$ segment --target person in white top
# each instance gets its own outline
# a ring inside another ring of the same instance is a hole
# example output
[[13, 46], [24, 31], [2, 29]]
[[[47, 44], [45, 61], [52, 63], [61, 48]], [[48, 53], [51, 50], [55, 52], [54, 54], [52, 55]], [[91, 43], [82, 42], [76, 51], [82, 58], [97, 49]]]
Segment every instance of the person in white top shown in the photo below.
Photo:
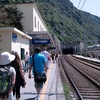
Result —
[[49, 65], [50, 59], [47, 59], [51, 57], [51, 55], [46, 49], [46, 47], [44, 47], [44, 50], [40, 53], [43, 54], [45, 56], [47, 68], [48, 67], [49, 69]]
[[28, 72], [28, 68], [29, 64], [28, 66], [30, 57], [28, 54], [28, 52], [26, 52], [25, 59], [25, 72]]

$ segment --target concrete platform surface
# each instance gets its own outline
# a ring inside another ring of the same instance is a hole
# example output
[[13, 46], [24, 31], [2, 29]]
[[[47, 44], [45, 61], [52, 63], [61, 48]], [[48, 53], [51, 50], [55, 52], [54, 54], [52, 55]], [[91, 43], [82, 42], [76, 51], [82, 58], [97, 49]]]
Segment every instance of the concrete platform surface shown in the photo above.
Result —
[[[41, 100], [66, 100], [65, 98], [63, 89], [61, 79], [59, 73], [58, 67], [57, 64], [53, 63], [50, 63], [50, 67], [47, 73], [47, 79], [46, 83], [45, 83], [43, 88], [41, 92], [40, 99]], [[25, 76], [27, 84], [26, 84], [25, 88], [21, 88], [21, 96], [20, 100], [37, 100], [36, 95], [37, 97], [37, 95], [34, 85], [34, 80], [33, 76], [30, 80], [28, 77], [28, 73], [25, 73]]]

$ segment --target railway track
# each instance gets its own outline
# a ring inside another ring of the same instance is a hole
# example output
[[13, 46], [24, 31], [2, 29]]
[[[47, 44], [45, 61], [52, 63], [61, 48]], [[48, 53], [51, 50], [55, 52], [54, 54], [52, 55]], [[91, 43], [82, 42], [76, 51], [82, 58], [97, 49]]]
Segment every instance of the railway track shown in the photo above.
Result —
[[79, 62], [83, 63], [83, 64], [93, 68], [100, 71], [100, 65], [97, 61], [97, 64], [96, 62], [85, 59], [80, 59], [76, 57], [72, 56], [71, 57], [71, 58]]
[[76, 65], [78, 69], [79, 68], [81, 70], [93, 79], [95, 80], [93, 81], [96, 81], [99, 85], [100, 81], [100, 78], [97, 77], [100, 76], [100, 67], [89, 63], [77, 60], [72, 58], [72, 56], [68, 57], [68, 56], [66, 57], [70, 60], [71, 64], [75, 65], [75, 67]]
[[[78, 96], [79, 97], [75, 100], [100, 100], [100, 85], [96, 80], [96, 78], [91, 77], [86, 73], [85, 72], [85, 71], [78, 67], [79, 65], [80, 67], [80, 64], [72, 60], [73, 59], [69, 56], [66, 56], [62, 55], [59, 59], [60, 63], [60, 67], [61, 65], [62, 67], [64, 70], [64, 71], [69, 78], [71, 83], [73, 84], [74, 89], [75, 89]], [[82, 66], [84, 67], [83, 63], [82, 65], [81, 63], [81, 68]], [[92, 73], [91, 71], [90, 73]]]
[[77, 59], [78, 60], [86, 62], [93, 65], [100, 66], [100, 62], [98, 62], [91, 60], [87, 59], [74, 56], [71, 56]]

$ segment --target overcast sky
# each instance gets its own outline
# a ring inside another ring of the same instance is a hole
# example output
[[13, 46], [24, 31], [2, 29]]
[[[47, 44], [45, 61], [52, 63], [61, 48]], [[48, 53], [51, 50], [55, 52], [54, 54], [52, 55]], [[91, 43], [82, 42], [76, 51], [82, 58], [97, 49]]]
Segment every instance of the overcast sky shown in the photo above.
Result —
[[[100, 0], [70, 0], [73, 3], [74, 6], [79, 9], [90, 13], [97, 16], [100, 17]], [[85, 2], [85, 3], [84, 2]], [[84, 4], [84, 5], [83, 4]], [[79, 5], [79, 6], [78, 6]], [[83, 6], [82, 6], [83, 5]]]

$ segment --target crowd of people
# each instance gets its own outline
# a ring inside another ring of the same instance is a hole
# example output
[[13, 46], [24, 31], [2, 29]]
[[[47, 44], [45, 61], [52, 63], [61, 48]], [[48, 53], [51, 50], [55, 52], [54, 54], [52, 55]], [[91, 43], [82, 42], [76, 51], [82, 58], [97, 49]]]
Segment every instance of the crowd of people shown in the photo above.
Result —
[[[2, 100], [13, 100], [14, 96], [16, 96], [16, 100], [20, 100], [20, 91], [21, 87], [25, 88], [26, 83], [27, 84], [25, 79], [24, 74], [22, 70], [23, 70], [23, 67], [20, 57], [16, 51], [12, 51], [11, 53], [7, 52], [2, 52], [0, 55], [0, 66], [5, 66], [9, 67], [9, 71], [11, 75], [11, 82], [10, 86], [11, 85], [9, 90], [7, 94], [2, 96], [1, 94], [0, 97]], [[24, 59], [25, 62], [24, 67], [24, 72], [28, 72], [28, 78], [31, 79], [31, 71], [34, 76], [34, 69], [35, 71], [35, 72], [39, 73], [40, 77], [42, 74], [43, 73], [47, 73], [48, 70], [50, 66], [49, 65], [50, 62], [56, 63], [57, 62], [58, 54], [53, 52], [51, 52], [51, 53], [47, 51], [46, 47], [45, 46], [42, 52], [40, 48], [41, 47], [37, 47], [36, 46], [35, 51], [33, 55], [29, 56], [28, 52], [26, 52]], [[44, 83], [42, 82], [35, 82], [35, 86], [37, 93], [37, 100], [40, 100], [40, 93], [43, 87]], [[33, 56], [34, 55], [34, 62], [33, 60]], [[35, 70], [34, 68], [35, 65]]]

